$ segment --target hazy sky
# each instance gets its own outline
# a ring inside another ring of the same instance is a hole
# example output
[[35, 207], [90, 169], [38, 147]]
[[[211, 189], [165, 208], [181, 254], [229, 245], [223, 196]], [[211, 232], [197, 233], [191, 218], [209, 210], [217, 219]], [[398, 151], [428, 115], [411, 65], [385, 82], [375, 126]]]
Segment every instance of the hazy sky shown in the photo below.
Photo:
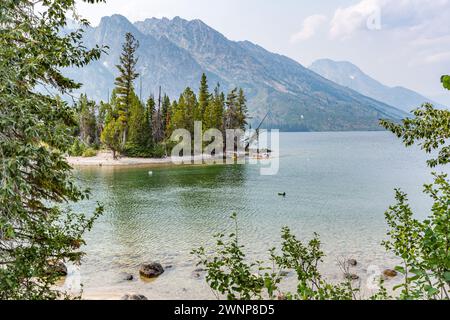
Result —
[[445, 73], [450, 73], [450, 0], [267, 0], [113, 0], [107, 0], [107, 4], [87, 5], [80, 2], [77, 11], [96, 25], [102, 16], [118, 13], [123, 15], [133, 22], [152, 17], [169, 17], [179, 16], [186, 19], [200, 19], [232, 40], [248, 40], [260, 45], [271, 51], [288, 56], [307, 66], [320, 57], [353, 62], [369, 75], [390, 86], [404, 86], [417, 91], [429, 97], [450, 105], [450, 92], [443, 90], [440, 84], [440, 76]]

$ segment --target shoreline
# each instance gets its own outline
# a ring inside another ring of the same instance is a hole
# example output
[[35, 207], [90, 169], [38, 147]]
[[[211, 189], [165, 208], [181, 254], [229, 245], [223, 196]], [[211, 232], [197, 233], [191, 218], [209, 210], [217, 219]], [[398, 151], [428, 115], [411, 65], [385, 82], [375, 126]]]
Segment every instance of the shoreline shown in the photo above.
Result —
[[[70, 156], [66, 157], [67, 162], [73, 167], [127, 167], [158, 166], [173, 166], [182, 164], [187, 165], [194, 165], [196, 160], [206, 161], [212, 163], [224, 161], [223, 155], [218, 155], [214, 157], [205, 158], [205, 155], [194, 156], [174, 158], [170, 157], [160, 158], [142, 158], [120, 157], [114, 160], [111, 152], [100, 152], [97, 156], [91, 157], [72, 157]], [[239, 158], [246, 157], [245, 155], [238, 155]]]
[[168, 165], [173, 163], [171, 158], [136, 158], [122, 157], [114, 160], [111, 154], [107, 153], [102, 153], [94, 157], [66, 157], [67, 162], [72, 166], [77, 167], [124, 167], [133, 166], [156, 165]]

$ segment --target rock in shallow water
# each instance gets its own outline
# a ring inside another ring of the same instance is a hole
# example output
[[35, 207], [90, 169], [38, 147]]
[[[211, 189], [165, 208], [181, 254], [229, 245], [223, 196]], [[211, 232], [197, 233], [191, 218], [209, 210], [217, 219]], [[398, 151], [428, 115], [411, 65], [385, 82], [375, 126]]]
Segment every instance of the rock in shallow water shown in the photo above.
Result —
[[397, 271], [389, 269], [388, 269], [383, 272], [383, 275], [388, 278], [393, 278], [397, 276], [398, 275]]
[[141, 301], [148, 300], [148, 298], [143, 295], [139, 294], [126, 294], [120, 299], [123, 300], [136, 300]]
[[124, 280], [128, 281], [132, 281], [134, 279], [133, 275], [129, 274], [131, 275], [126, 275], [124, 276]]
[[357, 266], [358, 262], [357, 264], [357, 260], [353, 259], [350, 259], [347, 261], [348, 265], [353, 266]]
[[358, 280], [361, 278], [357, 275], [355, 274], [351, 274], [349, 273], [345, 275], [345, 278], [350, 281], [353, 281]]
[[64, 277], [68, 275], [68, 270], [66, 266], [63, 262], [57, 262], [55, 263], [51, 263], [50, 266], [47, 271], [48, 274], [54, 274], [61, 277]]
[[155, 278], [159, 276], [164, 273], [164, 269], [161, 264], [154, 262], [155, 263], [143, 264], [141, 266], [139, 272], [142, 277], [149, 278]]

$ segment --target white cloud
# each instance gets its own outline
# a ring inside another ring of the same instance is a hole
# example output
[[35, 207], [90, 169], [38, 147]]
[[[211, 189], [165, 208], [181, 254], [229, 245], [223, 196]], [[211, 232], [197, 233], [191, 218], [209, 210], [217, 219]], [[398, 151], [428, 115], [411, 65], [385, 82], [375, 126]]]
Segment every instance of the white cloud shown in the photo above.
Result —
[[[390, 30], [396, 30], [400, 29], [418, 32], [425, 32], [430, 31], [435, 33], [448, 31], [448, 20], [442, 22], [440, 18], [444, 16], [448, 19], [448, 14], [450, 11], [450, 0], [362, 0], [356, 4], [345, 8], [341, 8], [337, 9], [331, 22], [330, 35], [335, 38], [344, 37], [350, 37], [357, 32], [368, 31], [375, 29]], [[429, 30], [431, 25], [434, 30]], [[437, 23], [439, 20], [443, 25]]]
[[339, 8], [337, 9], [331, 22], [330, 35], [333, 37], [345, 37], [350, 35], [356, 31], [367, 28], [369, 19], [380, 12], [380, 3], [386, 0], [363, 0], [357, 4], [346, 8]]
[[327, 17], [325, 15], [321, 15], [317, 14], [318, 15], [313, 15], [308, 17], [303, 21], [302, 28], [300, 31], [291, 36], [291, 42], [293, 43], [307, 40], [313, 37], [316, 33], [319, 27], [320, 28], [327, 21]]
[[303, 50], [297, 55], [299, 60], [303, 59], [309, 62], [319, 58], [327, 58], [352, 61], [373, 77], [390, 86], [403, 86], [408, 87], [432, 98], [434, 93], [441, 91], [440, 76], [448, 71], [450, 64], [450, 0], [352, 0], [352, 5], [347, 6], [337, 5], [332, 12], [327, 14], [331, 21], [323, 29], [316, 32], [315, 37], [318, 41], [308, 43], [307, 50]]

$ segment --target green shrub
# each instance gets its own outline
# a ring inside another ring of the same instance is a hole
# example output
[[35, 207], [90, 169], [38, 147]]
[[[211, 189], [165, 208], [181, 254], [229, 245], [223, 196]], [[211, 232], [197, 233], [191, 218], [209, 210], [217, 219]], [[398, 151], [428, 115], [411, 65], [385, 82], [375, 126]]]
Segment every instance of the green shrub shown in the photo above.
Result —
[[136, 144], [127, 144], [124, 150], [123, 151], [123, 155], [134, 158], [151, 158], [152, 156], [152, 149], [148, 147], [142, 146], [140, 146]]
[[88, 148], [82, 153], [82, 157], [95, 157], [97, 155], [97, 151], [95, 149], [91, 148]]
[[91, 143], [91, 148], [97, 151], [100, 151], [101, 147], [100, 143], [93, 143], [92, 145]]
[[150, 148], [150, 147], [141, 146], [136, 144], [127, 144], [123, 152], [123, 155], [134, 158], [162, 158], [166, 156], [165, 144], [159, 144], [155, 146]]
[[383, 242], [386, 249], [402, 259], [402, 264], [396, 267], [396, 271], [404, 275], [404, 282], [395, 288], [402, 289], [400, 298], [410, 300], [420, 300], [424, 299], [435, 300], [450, 300], [450, 254], [449, 250], [450, 242], [450, 216], [449, 212], [450, 198], [450, 183], [445, 174], [433, 174], [435, 179], [434, 184], [426, 185], [424, 192], [432, 198], [433, 202], [431, 213], [426, 220], [422, 221], [415, 219], [406, 194], [400, 190], [396, 190], [396, 197], [397, 203], [389, 208], [385, 215], [389, 228], [388, 234], [389, 238]]
[[[383, 242], [386, 249], [401, 259], [402, 263], [396, 267], [396, 271], [402, 274], [405, 281], [394, 289], [401, 289], [400, 298], [409, 300], [418, 299], [425, 299], [436, 300], [441, 299], [450, 300], [450, 181], [445, 173], [433, 173], [434, 182], [424, 186], [424, 193], [430, 196], [433, 202], [431, 212], [425, 220], [416, 219], [406, 193], [398, 189], [396, 191], [396, 204], [390, 207], [385, 215], [388, 226], [388, 239]], [[400, 124], [389, 121], [381, 121], [382, 125], [402, 140], [406, 147], [417, 145], [428, 154], [434, 156], [426, 162], [430, 168], [438, 167], [450, 164], [449, 126], [450, 118], [450, 111], [437, 109], [428, 103], [413, 111], [415, 117], [404, 119]], [[443, 77], [442, 81], [445, 87], [449, 86], [448, 78]]]
[[82, 156], [86, 149], [87, 148], [85, 144], [78, 139], [75, 139], [75, 140], [69, 151], [69, 155], [74, 157], [78, 157]]
[[[298, 240], [291, 232], [289, 228], [283, 228], [282, 233], [282, 240], [281, 254], [277, 255], [276, 249], [269, 250], [270, 258], [267, 262], [259, 261], [249, 262], [243, 250], [243, 246], [238, 243], [238, 232], [237, 217], [234, 213], [231, 218], [235, 221], [235, 230], [228, 237], [223, 234], [216, 235], [216, 247], [212, 250], [207, 250], [202, 247], [191, 252], [199, 259], [199, 264], [207, 271], [206, 280], [217, 297], [225, 296], [230, 300], [274, 299], [325, 300], [350, 300], [355, 299], [359, 289], [353, 288], [350, 279], [338, 284], [327, 283], [320, 274], [318, 267], [324, 256], [319, 238], [316, 234], [311, 241], [305, 244]], [[281, 292], [279, 285], [287, 275], [287, 271], [293, 271], [297, 276], [297, 292]]]
[[164, 144], [159, 144], [155, 146], [154, 145], [152, 152], [152, 156], [155, 158], [162, 158], [166, 156], [166, 149]]

